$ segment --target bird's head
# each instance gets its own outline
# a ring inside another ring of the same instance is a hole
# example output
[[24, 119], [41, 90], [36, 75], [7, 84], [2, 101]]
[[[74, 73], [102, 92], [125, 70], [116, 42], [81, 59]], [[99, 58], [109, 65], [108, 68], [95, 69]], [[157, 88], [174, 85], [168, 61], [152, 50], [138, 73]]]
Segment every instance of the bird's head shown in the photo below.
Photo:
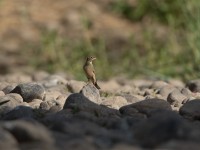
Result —
[[90, 62], [91, 62], [96, 59], [96, 57], [90, 56], [86, 58], [88, 59], [85, 61]]

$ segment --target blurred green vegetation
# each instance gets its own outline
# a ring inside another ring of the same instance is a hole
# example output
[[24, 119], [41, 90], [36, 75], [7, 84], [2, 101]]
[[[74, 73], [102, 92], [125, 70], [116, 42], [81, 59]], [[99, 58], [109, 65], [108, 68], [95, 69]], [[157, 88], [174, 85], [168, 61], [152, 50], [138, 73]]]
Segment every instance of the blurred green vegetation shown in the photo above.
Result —
[[[130, 3], [126, 0], [117, 0], [110, 4], [110, 10], [115, 14], [125, 18], [129, 21], [138, 23], [145, 18], [149, 18], [156, 23], [166, 27], [169, 31], [167, 36], [164, 41], [156, 37], [155, 36], [155, 32], [150, 28], [151, 24], [149, 24], [149, 28], [144, 28], [142, 33], [143, 41], [142, 45], [137, 45], [134, 35], [131, 36], [128, 42], [129, 46], [123, 50], [118, 61], [113, 61], [108, 54], [109, 50], [106, 46], [106, 41], [101, 37], [95, 39], [85, 38], [81, 40], [73, 41], [65, 37], [65, 38], [59, 36], [56, 31], [45, 31], [41, 39], [41, 47], [36, 49], [31, 55], [36, 57], [39, 59], [30, 59], [30, 63], [38, 69], [45, 69], [51, 72], [63, 70], [74, 74], [77, 79], [84, 79], [82, 69], [82, 65], [87, 55], [93, 55], [98, 58], [95, 62], [98, 79], [106, 79], [119, 74], [126, 74], [130, 77], [143, 76], [149, 76], [163, 79], [167, 79], [171, 77], [175, 77], [186, 80], [200, 77], [200, 64], [199, 66], [200, 58], [200, 0], [138, 0], [138, 4], [135, 6]], [[92, 26], [91, 22], [85, 18], [83, 18], [83, 25], [86, 31]]]

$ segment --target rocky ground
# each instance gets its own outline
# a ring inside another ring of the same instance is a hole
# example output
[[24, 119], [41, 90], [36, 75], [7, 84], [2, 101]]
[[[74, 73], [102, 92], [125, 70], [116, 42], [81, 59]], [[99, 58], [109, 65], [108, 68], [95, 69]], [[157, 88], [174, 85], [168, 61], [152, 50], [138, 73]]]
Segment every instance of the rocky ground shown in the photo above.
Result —
[[199, 120], [200, 116], [200, 80], [189, 81], [186, 85], [178, 80], [163, 81], [143, 80], [128, 80], [120, 78], [116, 78], [112, 80], [98, 82], [102, 89], [99, 91], [92, 85], [81, 81], [71, 80], [61, 75], [51, 75], [44, 72], [38, 72], [32, 75], [12, 74], [5, 75], [0, 77], [0, 113], [1, 117], [0, 126], [1, 135], [0, 140], [0, 149], [18, 150], [21, 149], [46, 149], [50, 150], [63, 149], [83, 150], [98, 149], [124, 150], [141, 149], [198, 149], [200, 145], [200, 124]]

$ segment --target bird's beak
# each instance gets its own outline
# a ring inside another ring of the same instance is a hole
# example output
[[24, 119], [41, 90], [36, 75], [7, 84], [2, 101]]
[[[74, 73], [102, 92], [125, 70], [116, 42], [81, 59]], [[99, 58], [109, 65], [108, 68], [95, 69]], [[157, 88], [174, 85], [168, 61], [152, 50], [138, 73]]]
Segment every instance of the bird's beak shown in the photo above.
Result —
[[93, 59], [92, 57], [92, 61], [97, 59], [96, 58], [95, 56]]

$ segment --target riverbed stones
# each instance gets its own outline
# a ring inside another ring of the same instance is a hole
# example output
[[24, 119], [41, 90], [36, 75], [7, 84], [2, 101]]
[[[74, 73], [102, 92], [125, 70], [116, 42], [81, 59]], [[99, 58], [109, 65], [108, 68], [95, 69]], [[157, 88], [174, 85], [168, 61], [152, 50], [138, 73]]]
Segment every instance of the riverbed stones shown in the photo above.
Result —
[[[0, 131], [5, 138], [0, 139], [0, 148], [5, 149], [47, 149], [51, 150], [60, 149], [80, 149], [84, 150], [93, 149], [100, 149], [98, 150], [109, 149], [113, 150], [122, 149], [153, 149], [167, 147], [171, 147], [170, 140], [176, 147], [180, 147], [180, 141], [184, 139], [184, 143], [188, 144], [200, 142], [200, 127], [199, 120], [200, 116], [199, 111], [200, 106], [199, 103], [200, 93], [182, 84], [182, 82], [177, 81], [147, 80], [149, 79], [141, 80], [134, 79], [132, 80], [119, 78], [106, 81], [98, 81], [101, 89], [97, 90], [93, 85], [82, 81], [72, 80], [68, 80], [63, 76], [46, 74], [36, 76], [29, 80], [29, 78], [19, 80], [24, 82], [22, 83], [17, 82], [13, 83], [13, 79], [7, 80], [9, 76], [6, 78], [2, 77], [0, 84]], [[5, 139], [10, 139], [12, 144], [4, 143]], [[5, 79], [10, 82], [3, 81]]]
[[20, 84], [15, 87], [11, 92], [12, 93], [16, 93], [20, 94], [25, 102], [30, 102], [34, 99], [43, 99], [45, 95], [45, 91], [44, 87], [39, 84], [35, 83], [23, 83], [25, 84]]

